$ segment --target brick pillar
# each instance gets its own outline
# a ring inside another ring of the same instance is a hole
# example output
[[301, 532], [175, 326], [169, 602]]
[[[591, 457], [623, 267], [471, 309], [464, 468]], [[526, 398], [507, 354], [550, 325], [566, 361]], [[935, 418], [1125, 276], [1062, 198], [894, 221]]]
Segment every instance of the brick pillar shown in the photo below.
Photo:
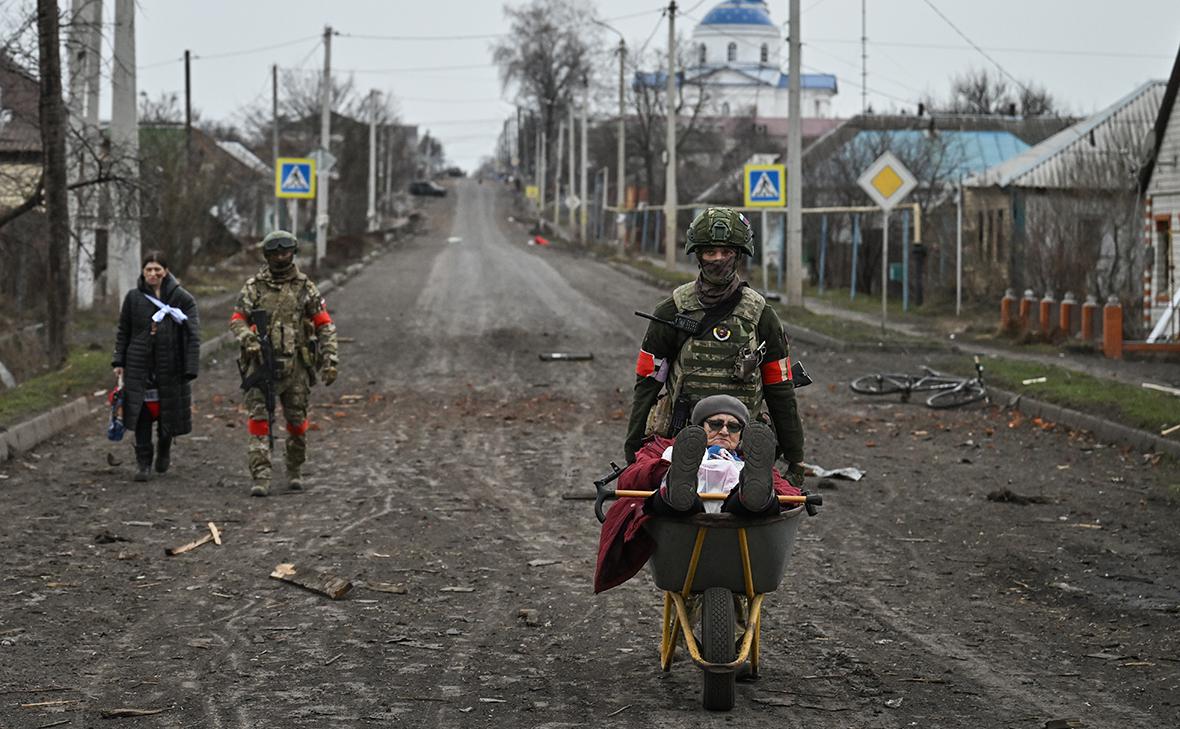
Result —
[[1017, 302], [1013, 289], [1007, 288], [1001, 301], [1000, 310], [1000, 327], [1001, 331], [1008, 331], [1015, 327], [1016, 322], [1013, 316], [1013, 310]]
[[1080, 336], [1082, 340], [1088, 342], [1093, 341], [1095, 336], [1094, 329], [1095, 320], [1098, 307], [1096, 299], [1093, 295], [1087, 295], [1086, 300], [1081, 308], [1081, 321]]
[[1047, 291], [1039, 303], [1039, 312], [1038, 317], [1040, 329], [1043, 336], [1047, 339], [1051, 338], [1053, 333], [1052, 308], [1055, 302], [1052, 292]]
[[1076, 306], [1076, 300], [1072, 292], [1065, 292], [1059, 308], [1059, 320], [1058, 325], [1060, 330], [1064, 336], [1069, 337], [1073, 335], [1073, 313]]
[[1026, 289], [1022, 298], [1019, 303], [1019, 311], [1018, 315], [1019, 321], [1019, 327], [1021, 331], [1027, 331], [1029, 328], [1029, 322], [1031, 311], [1036, 299], [1031, 289]]
[[1122, 308], [1116, 296], [1111, 295], [1103, 308], [1103, 351], [1106, 358], [1122, 359], [1123, 332], [1122, 321]]

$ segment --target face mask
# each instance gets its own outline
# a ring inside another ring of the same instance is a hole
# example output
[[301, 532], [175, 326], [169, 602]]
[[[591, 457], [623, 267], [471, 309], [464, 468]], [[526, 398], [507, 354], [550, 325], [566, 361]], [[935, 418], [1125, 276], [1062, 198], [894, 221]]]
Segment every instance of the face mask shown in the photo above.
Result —
[[705, 282], [717, 286], [722, 286], [730, 283], [736, 274], [737, 262], [737, 255], [727, 260], [706, 262], [702, 260], [699, 263], [701, 273], [701, 277]]
[[294, 264], [294, 256], [286, 257], [268, 256], [266, 260], [270, 271], [274, 273], [279, 274], [289, 271]]

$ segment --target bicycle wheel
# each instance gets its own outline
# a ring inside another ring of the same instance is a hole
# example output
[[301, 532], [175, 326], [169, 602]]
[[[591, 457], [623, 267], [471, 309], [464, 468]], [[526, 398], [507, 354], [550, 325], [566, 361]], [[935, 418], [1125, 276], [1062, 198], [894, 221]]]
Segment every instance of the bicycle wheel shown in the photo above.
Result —
[[[728, 663], [736, 659], [735, 632], [735, 615], [733, 595], [727, 588], [708, 588], [702, 596], [701, 635], [701, 649], [704, 660], [714, 663]], [[702, 699], [705, 710], [726, 711], [733, 709], [735, 701], [735, 672], [717, 673], [702, 670], [703, 682]]]
[[904, 389], [896, 380], [894, 375], [871, 374], [860, 377], [850, 383], [850, 389], [858, 394], [873, 395], [881, 395], [890, 394], [902, 391]]
[[939, 392], [929, 397], [926, 402], [928, 407], [938, 409], [944, 409], [962, 406], [984, 399], [986, 395], [986, 391], [982, 384], [976, 381], [970, 381], [952, 389]]

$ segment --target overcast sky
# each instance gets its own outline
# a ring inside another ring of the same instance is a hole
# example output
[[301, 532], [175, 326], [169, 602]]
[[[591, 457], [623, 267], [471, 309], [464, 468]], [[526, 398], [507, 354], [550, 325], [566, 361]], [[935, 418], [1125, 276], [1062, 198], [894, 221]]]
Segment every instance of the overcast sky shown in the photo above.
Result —
[[[395, 96], [404, 122], [416, 124], [442, 139], [453, 162], [469, 169], [491, 151], [503, 119], [512, 112], [511, 96], [503, 92], [488, 50], [496, 34], [507, 32], [502, 3], [492, 0], [281, 0], [139, 0], [137, 22], [139, 89], [154, 98], [162, 92], [183, 92], [183, 65], [178, 61], [187, 47], [198, 57], [193, 64], [194, 105], [206, 119], [234, 120], [242, 107], [261, 100], [270, 103], [270, 64], [316, 72], [324, 62], [320, 37], [326, 23], [342, 34], [332, 40], [332, 64], [339, 74], [353, 73], [358, 90], [374, 88]], [[1011, 75], [1043, 84], [1069, 112], [1085, 114], [1107, 106], [1147, 79], [1166, 79], [1180, 45], [1180, 1], [1159, 0], [868, 0], [867, 18], [869, 103], [877, 110], [914, 106], [922, 93], [944, 94], [951, 74], [972, 67], [996, 68], [932, 9], [936, 8]], [[842, 118], [860, 112], [860, 0], [801, 0], [804, 72], [830, 72], [840, 77], [835, 113]], [[630, 48], [666, 48], [667, 28], [658, 3], [651, 0], [586, 0], [626, 37]], [[683, 0], [677, 23], [678, 34], [687, 34], [718, 0]], [[785, 28], [789, 0], [768, 1], [773, 19]], [[604, 80], [613, 84], [618, 67], [603, 66]], [[612, 44], [618, 36], [603, 32]]]

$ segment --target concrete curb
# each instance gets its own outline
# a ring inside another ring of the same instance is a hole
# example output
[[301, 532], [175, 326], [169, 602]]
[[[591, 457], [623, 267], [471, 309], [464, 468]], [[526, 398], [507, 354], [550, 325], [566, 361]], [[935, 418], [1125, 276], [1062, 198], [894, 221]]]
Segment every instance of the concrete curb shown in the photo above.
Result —
[[989, 386], [988, 390], [993, 403], [1016, 410], [1029, 417], [1039, 417], [1075, 430], [1088, 431], [1101, 441], [1130, 446], [1144, 452], [1164, 453], [1180, 459], [1180, 442], [1172, 441], [1150, 432], [1115, 423], [1092, 415]]
[[[18, 424], [5, 431], [0, 431], [0, 464], [26, 452], [93, 415], [106, 408], [105, 404], [91, 406], [89, 397], [84, 396]], [[334, 274], [331, 279], [317, 284], [321, 294], [327, 293], [345, 281], [364, 270], [365, 264], [394, 247], [396, 240], [364, 256], [360, 262], [349, 265], [344, 271]], [[231, 332], [227, 331], [201, 344], [199, 357], [205, 362], [222, 349], [236, 342]]]

